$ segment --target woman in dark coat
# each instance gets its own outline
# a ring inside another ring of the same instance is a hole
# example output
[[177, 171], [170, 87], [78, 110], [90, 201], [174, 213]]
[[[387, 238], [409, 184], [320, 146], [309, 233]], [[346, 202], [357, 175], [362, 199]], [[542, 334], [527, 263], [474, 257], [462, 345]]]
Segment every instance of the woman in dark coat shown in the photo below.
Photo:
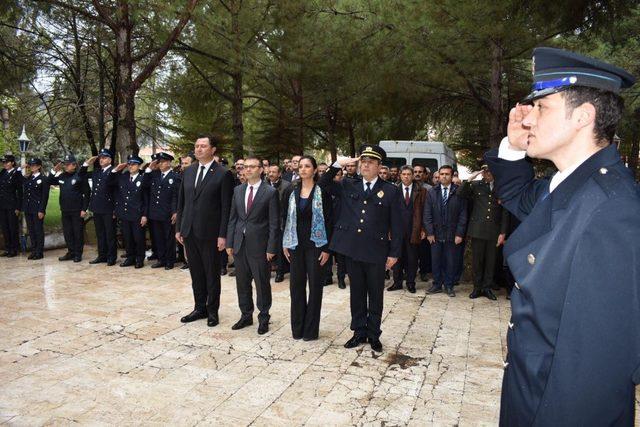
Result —
[[[329, 256], [328, 244], [331, 236], [332, 222], [332, 201], [330, 196], [322, 191], [315, 183], [317, 176], [317, 163], [313, 157], [304, 156], [300, 159], [299, 168], [300, 180], [295, 182], [283, 195], [284, 205], [282, 211], [284, 215], [283, 251], [290, 264], [291, 325], [293, 338], [308, 341], [318, 339], [323, 289], [326, 273], [325, 269]], [[309, 295], [307, 300], [307, 282], [309, 289]]]

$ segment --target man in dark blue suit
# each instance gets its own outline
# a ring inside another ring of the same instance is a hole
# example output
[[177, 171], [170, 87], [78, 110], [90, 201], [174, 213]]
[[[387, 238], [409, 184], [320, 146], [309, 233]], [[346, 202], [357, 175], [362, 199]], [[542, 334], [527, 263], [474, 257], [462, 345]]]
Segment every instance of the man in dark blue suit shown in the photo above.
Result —
[[108, 149], [102, 148], [97, 156], [92, 157], [85, 162], [82, 167], [80, 173], [86, 174], [89, 165], [93, 165], [93, 170], [91, 176], [91, 192], [90, 196], [89, 209], [93, 214], [93, 219], [97, 238], [98, 250], [98, 256], [93, 260], [88, 263], [95, 264], [106, 262], [109, 267], [115, 265], [117, 257], [116, 224], [114, 214], [114, 204], [115, 198], [113, 192], [113, 188], [110, 184], [110, 180], [115, 179], [115, 176], [111, 174], [113, 154]]
[[5, 245], [5, 252], [0, 256], [13, 257], [17, 256], [19, 249], [19, 215], [22, 208], [23, 188], [23, 175], [17, 170], [15, 156], [11, 155], [6, 155], [2, 160], [4, 166], [0, 173], [0, 224], [2, 229]]
[[432, 287], [426, 292], [429, 294], [440, 293], [444, 287], [449, 297], [455, 297], [454, 284], [457, 265], [457, 246], [461, 244], [464, 238], [467, 222], [467, 212], [466, 201], [457, 195], [458, 185], [452, 184], [453, 170], [451, 166], [443, 165], [439, 170], [439, 184], [429, 190], [423, 213], [423, 225], [427, 234], [427, 239], [431, 246], [432, 269], [434, 278]]
[[[143, 177], [144, 173], [140, 173], [141, 158], [136, 155], [128, 155], [127, 164], [119, 164], [111, 173], [118, 174], [116, 181], [112, 181], [117, 190], [119, 197], [115, 212], [117, 217], [120, 221], [126, 250], [126, 257], [119, 267], [128, 267], [134, 265], [136, 269], [143, 267], [146, 247], [144, 228], [148, 220], [148, 190]], [[128, 165], [128, 171], [121, 174], [118, 173]]]
[[181, 176], [172, 170], [171, 163], [175, 158], [166, 152], [157, 153], [155, 159], [145, 171], [144, 186], [149, 188], [148, 213], [151, 230], [151, 235], [155, 238], [158, 261], [152, 264], [151, 268], [164, 268], [168, 270], [173, 269], [176, 259], [175, 225], [177, 216], [177, 205], [178, 193], [181, 182]]
[[[378, 178], [379, 169], [387, 154], [378, 146], [364, 145], [361, 149], [359, 159], [339, 158], [319, 180], [317, 184], [331, 195], [340, 199], [340, 213], [335, 225], [329, 248], [334, 252], [345, 255], [350, 282], [351, 328], [354, 332], [353, 337], [345, 344], [345, 348], [352, 348], [368, 341], [374, 351], [382, 352], [382, 345], [379, 339], [383, 302], [385, 271], [391, 269], [401, 255], [402, 245], [402, 222], [397, 208], [400, 197], [399, 189], [395, 185]], [[340, 183], [333, 180], [338, 171], [347, 165], [360, 159], [361, 175], [356, 178], [345, 177]]]
[[[635, 417], [635, 386], [640, 380], [640, 196], [632, 175], [622, 162], [613, 141], [617, 123], [622, 114], [623, 102], [618, 93], [635, 82], [633, 76], [621, 69], [594, 59], [557, 49], [539, 48], [534, 50], [534, 82], [531, 94], [510, 112], [507, 136], [497, 148], [484, 156], [495, 176], [497, 192], [503, 205], [523, 222], [507, 240], [504, 253], [516, 282], [511, 296], [512, 314], [507, 335], [508, 354], [504, 366], [500, 422], [502, 426], [594, 425], [633, 426]], [[526, 156], [551, 160], [559, 171], [550, 179], [536, 180], [531, 162]]]

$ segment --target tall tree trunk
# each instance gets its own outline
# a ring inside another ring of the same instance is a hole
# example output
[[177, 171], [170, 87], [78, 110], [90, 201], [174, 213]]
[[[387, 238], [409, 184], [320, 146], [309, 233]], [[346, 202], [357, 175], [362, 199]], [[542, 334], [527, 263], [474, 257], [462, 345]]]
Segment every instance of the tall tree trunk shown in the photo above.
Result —
[[640, 177], [638, 167], [640, 151], [640, 107], [634, 111], [634, 120], [631, 145], [630, 155], [628, 165], [637, 181]]
[[492, 49], [491, 53], [492, 59], [490, 92], [491, 93], [490, 108], [489, 139], [490, 147], [498, 147], [501, 140], [504, 135], [503, 113], [502, 102], [502, 63], [503, 51], [499, 41], [492, 42]]
[[354, 158], [355, 156], [356, 158], [356, 150], [355, 129], [355, 125], [354, 125], [352, 120], [350, 119], [348, 123], [349, 148], [350, 152], [350, 157]]
[[[99, 34], [98, 32], [97, 44], [96, 49], [97, 47], [98, 62], [97, 66], [98, 71], [99, 85], [98, 112], [98, 140], [99, 148], [103, 148], [106, 144], [105, 125], [105, 71], [102, 60], [102, 46]], [[97, 152], [92, 154], [97, 156]]]
[[243, 51], [240, 29], [239, 14], [242, 1], [233, 0], [230, 5], [231, 21], [231, 30], [233, 37], [233, 60], [232, 65], [234, 69], [232, 75], [233, 82], [232, 113], [233, 147], [232, 152], [235, 161], [243, 157], [243, 138], [244, 134], [243, 119], [243, 72], [242, 67], [243, 63], [242, 52]]
[[0, 117], [2, 121], [3, 129], [5, 131], [9, 129], [10, 121], [10, 113], [8, 108], [4, 106], [0, 108]]
[[332, 162], [335, 162], [337, 159], [337, 146], [336, 141], [337, 119], [338, 113], [337, 109], [337, 105], [334, 103], [333, 105], [327, 106], [326, 110], [327, 130], [327, 141], [329, 149], [331, 154]]
[[116, 35], [116, 50], [119, 61], [117, 70], [119, 83], [116, 89], [118, 120], [115, 126], [117, 130], [116, 151], [120, 154], [121, 162], [125, 160], [127, 155], [131, 153], [137, 154], [139, 150], [136, 140], [135, 105], [134, 99], [135, 95], [132, 84], [132, 76], [133, 66], [131, 54], [131, 33], [128, 18], [128, 7], [121, 7], [122, 15]]
[[93, 129], [86, 108], [85, 94], [86, 84], [82, 68], [82, 45], [80, 41], [77, 29], [76, 15], [74, 14], [70, 22], [72, 27], [74, 42], [74, 65], [73, 70], [74, 78], [73, 87], [76, 95], [78, 108], [89, 147], [90, 147], [91, 152], [97, 154], [97, 149], [95, 141]]
[[297, 130], [296, 134], [298, 146], [298, 153], [303, 153], [304, 151], [304, 103], [303, 90], [301, 82], [299, 79], [294, 79], [292, 82], [293, 91], [295, 108], [296, 108], [297, 126]]

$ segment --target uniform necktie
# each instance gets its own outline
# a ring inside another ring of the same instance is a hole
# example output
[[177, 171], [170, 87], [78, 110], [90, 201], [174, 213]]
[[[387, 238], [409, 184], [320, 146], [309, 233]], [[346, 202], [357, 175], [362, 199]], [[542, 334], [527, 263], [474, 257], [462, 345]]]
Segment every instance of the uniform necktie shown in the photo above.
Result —
[[134, 177], [132, 175], [130, 178], [130, 182], [133, 182], [134, 181]]
[[444, 187], [444, 190], [442, 198], [442, 206], [446, 208], [448, 200], [448, 188], [446, 187]]
[[199, 186], [203, 179], [205, 168], [205, 167], [203, 164], [200, 168], [198, 176], [196, 182], [196, 188]]
[[410, 202], [410, 200], [409, 187], [405, 187], [405, 204], [408, 206]]
[[254, 193], [253, 195], [253, 186], [249, 186], [250, 189], [247, 202], [247, 208], [246, 210], [248, 214], [253, 204]]
[[371, 194], [371, 190], [370, 186], [371, 184], [370, 182], [366, 182], [366, 188], [365, 192], [366, 196], [369, 196]]

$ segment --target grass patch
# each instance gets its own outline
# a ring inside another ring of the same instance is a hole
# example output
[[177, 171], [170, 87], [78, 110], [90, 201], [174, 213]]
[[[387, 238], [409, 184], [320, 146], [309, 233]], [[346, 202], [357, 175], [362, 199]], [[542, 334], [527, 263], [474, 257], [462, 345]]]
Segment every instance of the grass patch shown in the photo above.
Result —
[[59, 202], [59, 196], [60, 190], [56, 187], [50, 187], [49, 201], [47, 206], [46, 215], [44, 221], [45, 232], [47, 233], [61, 231], [62, 229], [61, 216], [61, 212]]

